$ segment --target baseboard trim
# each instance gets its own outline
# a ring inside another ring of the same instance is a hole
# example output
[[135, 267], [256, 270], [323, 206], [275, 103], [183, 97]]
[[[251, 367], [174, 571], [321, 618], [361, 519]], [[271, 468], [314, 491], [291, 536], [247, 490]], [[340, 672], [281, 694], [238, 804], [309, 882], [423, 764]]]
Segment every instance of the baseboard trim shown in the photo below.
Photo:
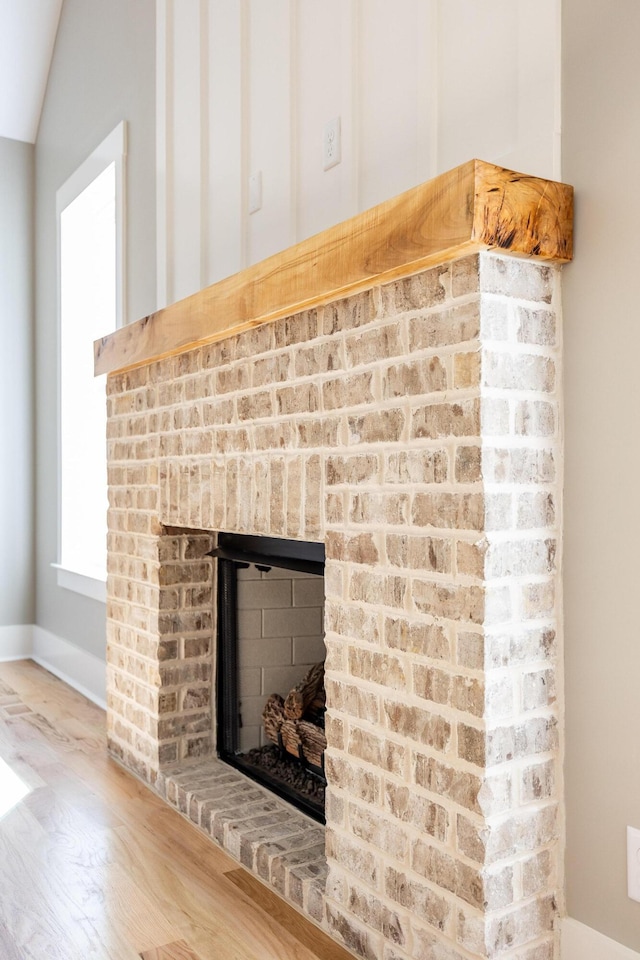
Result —
[[29, 659], [32, 653], [33, 637], [33, 627], [30, 623], [25, 625], [16, 625], [0, 626], [0, 661], [7, 661], [25, 659]]
[[633, 950], [607, 937], [595, 930], [571, 918], [565, 918], [561, 925], [561, 960], [606, 960], [640, 960], [640, 953]]
[[0, 662], [31, 659], [53, 674], [103, 709], [106, 709], [106, 662], [66, 640], [36, 625], [20, 625], [0, 626]]
[[33, 628], [33, 642], [32, 659], [103, 709], [106, 709], [106, 662], [35, 624]]

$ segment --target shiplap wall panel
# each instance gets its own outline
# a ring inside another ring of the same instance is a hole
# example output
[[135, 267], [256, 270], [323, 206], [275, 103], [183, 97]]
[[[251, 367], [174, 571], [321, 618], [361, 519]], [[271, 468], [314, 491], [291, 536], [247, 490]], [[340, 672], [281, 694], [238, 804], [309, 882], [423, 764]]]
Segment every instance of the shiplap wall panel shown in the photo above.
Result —
[[243, 65], [247, 35], [245, 14], [241, 0], [227, 0], [209, 5], [208, 30], [209, 57], [208, 70], [209, 145], [208, 150], [208, 223], [209, 233], [207, 249], [208, 264], [206, 284], [213, 283], [237, 272], [245, 266], [243, 255], [244, 190], [246, 175], [246, 163], [243, 154], [243, 103], [245, 95], [245, 71]]
[[440, 0], [438, 17], [438, 170], [449, 169], [473, 155], [510, 168], [548, 178], [559, 177], [559, 170], [554, 168], [554, 100], [559, 60], [558, 0], [495, 0], [490, 4], [474, 3], [469, 0]]
[[171, 200], [173, 228], [175, 232], [173, 246], [174, 265], [173, 276], [173, 289], [168, 291], [171, 302], [180, 299], [202, 286], [200, 250], [201, 232], [201, 195], [202, 177], [201, 136], [207, 132], [201, 129], [201, 33], [200, 0], [174, 0], [173, 23], [173, 80], [174, 84], [172, 117], [173, 129], [173, 188]]
[[359, 173], [358, 205], [361, 210], [371, 207], [435, 175], [436, 171], [430, 168], [430, 154], [422, 130], [429, 127], [433, 108], [429, 80], [431, 63], [434, 53], [432, 39], [428, 31], [431, 0], [395, 0], [391, 17], [387, 0], [358, 0], [358, 101]]
[[[437, 174], [475, 157], [548, 178], [558, 177], [559, 0], [404, 0], [237, 0], [158, 0], [158, 305], [174, 301]], [[325, 123], [339, 114], [342, 121], [342, 164], [328, 171], [322, 170], [322, 136]], [[263, 209], [248, 215], [248, 178], [259, 169], [263, 176]]]
[[[298, 11], [296, 93], [296, 122], [297, 182], [296, 223], [297, 240], [304, 239], [333, 225], [356, 211], [352, 175], [354, 167], [353, 143], [354, 139], [352, 102], [354, 81], [352, 57], [353, 5], [351, 0], [331, 0], [321, 3], [316, 0], [301, 0]], [[323, 168], [323, 133], [326, 122], [341, 116], [342, 162], [326, 172]]]
[[171, 50], [173, 23], [173, 0], [156, 0], [156, 257], [157, 265], [156, 288], [156, 308], [161, 309], [169, 303], [168, 293], [173, 284], [173, 253], [172, 244], [174, 232], [171, 217], [170, 197], [173, 187], [173, 174], [172, 167], [173, 147], [171, 142], [173, 89], [172, 67], [173, 57]]
[[[557, 0], [540, 0], [536, 5], [519, 0], [518, 73], [518, 132], [516, 148], [503, 164], [522, 171], [527, 164], [536, 173], [560, 180], [559, 136], [560, 130], [560, 77], [555, 67], [560, 58], [560, 12]], [[551, 138], [555, 144], [553, 150], [548, 149]]]
[[293, 26], [291, 8], [294, 0], [250, 0], [249, 47], [249, 141], [248, 146], [249, 176], [260, 170], [262, 177], [263, 203], [261, 210], [248, 216], [248, 257], [251, 264], [290, 246], [295, 240], [292, 228], [293, 207], [292, 197], [295, 187], [292, 181], [292, 129], [291, 38]]
[[439, 92], [438, 163], [446, 168], [456, 166], [473, 146], [483, 159], [490, 152], [503, 156], [509, 154], [516, 146], [518, 111], [517, 107], [518, 97], [518, 3], [511, 0], [494, 0], [489, 4], [472, 4], [465, 0], [450, 0], [439, 5]]

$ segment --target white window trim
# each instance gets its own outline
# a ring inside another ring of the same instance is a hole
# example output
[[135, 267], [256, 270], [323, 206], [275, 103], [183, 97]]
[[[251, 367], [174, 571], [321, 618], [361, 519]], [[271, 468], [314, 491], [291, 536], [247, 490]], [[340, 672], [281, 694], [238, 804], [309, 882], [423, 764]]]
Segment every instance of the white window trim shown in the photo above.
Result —
[[[126, 324], [126, 251], [125, 247], [126, 231], [126, 193], [125, 170], [127, 150], [127, 122], [122, 120], [56, 192], [57, 274], [57, 343], [61, 343], [61, 212], [111, 164], [115, 164], [116, 204], [116, 327]], [[50, 563], [57, 575], [57, 585], [102, 602], [106, 602], [106, 578], [98, 578], [61, 566], [61, 500], [58, 494], [57, 509], [57, 562]], [[57, 491], [61, 489], [62, 466], [61, 459], [61, 413], [60, 406], [61, 358], [57, 350]]]
[[57, 586], [70, 590], [99, 601], [106, 603], [106, 579], [100, 579], [88, 576], [86, 574], [71, 570], [58, 563], [51, 563], [51, 567], [55, 569], [57, 573]]

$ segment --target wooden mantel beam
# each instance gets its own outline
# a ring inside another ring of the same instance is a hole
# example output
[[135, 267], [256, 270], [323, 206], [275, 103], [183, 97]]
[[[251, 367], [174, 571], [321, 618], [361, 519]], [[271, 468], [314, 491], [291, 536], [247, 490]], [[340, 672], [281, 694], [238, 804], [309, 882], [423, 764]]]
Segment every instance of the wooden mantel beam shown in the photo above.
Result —
[[173, 355], [383, 282], [413, 274], [428, 267], [481, 250], [494, 249], [505, 253], [562, 263], [572, 259], [573, 190], [570, 186], [513, 172], [477, 159], [462, 165], [161, 310], [128, 325], [94, 343], [95, 375], [120, 371]]

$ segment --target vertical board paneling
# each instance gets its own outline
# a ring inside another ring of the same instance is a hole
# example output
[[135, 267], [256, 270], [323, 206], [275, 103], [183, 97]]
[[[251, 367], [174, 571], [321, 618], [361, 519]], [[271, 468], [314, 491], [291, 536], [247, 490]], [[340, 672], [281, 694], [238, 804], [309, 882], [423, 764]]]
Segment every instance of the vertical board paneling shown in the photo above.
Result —
[[243, 53], [242, 0], [225, 0], [225, 3], [210, 3], [209, 18], [209, 228], [207, 283], [212, 283], [239, 271], [243, 266], [243, 182], [244, 163], [243, 158]]
[[174, 231], [171, 217], [172, 209], [170, 198], [172, 191], [172, 131], [173, 93], [173, 0], [157, 0], [156, 18], [156, 220], [157, 224], [156, 245], [157, 272], [156, 289], [156, 306], [159, 310], [171, 302], [170, 293], [173, 289], [173, 243]]
[[420, 92], [416, 120], [417, 129], [416, 182], [418, 183], [437, 175], [438, 93], [439, 82], [438, 73], [438, 9], [437, 0], [419, 4], [416, 13], [416, 33], [423, 38], [425, 56], [418, 55], [418, 88]]
[[422, 122], [430, 107], [429, 91], [424, 88], [433, 49], [427, 31], [430, 2], [426, 0], [396, 0], [390, 12], [388, 0], [359, 0], [358, 30], [359, 34], [359, 205], [363, 210], [403, 191], [429, 177], [428, 161], [417, 158], [425, 152]]
[[558, 14], [558, 0], [539, 0], [533, 5], [527, 0], [518, 0], [518, 74], [517, 91], [518, 127], [516, 149], [504, 158], [503, 165], [552, 179], [556, 173], [554, 169], [552, 145], [554, 135], [556, 82], [559, 69], [559, 52], [556, 41], [556, 25]]
[[289, 190], [289, 231], [292, 243], [296, 243], [300, 238], [298, 230], [298, 202], [299, 182], [298, 117], [299, 93], [298, 89], [299, 57], [305, 53], [300, 50], [299, 37], [299, 16], [300, 0], [289, 0], [290, 27], [289, 32], [289, 114], [290, 130], [289, 143], [290, 177]]
[[[352, 41], [349, 16], [351, 3], [344, 0], [326, 0], [320, 4], [315, 0], [300, 0], [298, 5], [297, 108], [297, 136], [296, 147], [298, 170], [297, 230], [299, 240], [310, 236], [346, 218], [352, 211], [345, 207], [345, 183], [352, 168], [352, 133], [351, 84], [345, 85], [344, 76], [351, 77]], [[341, 118], [342, 140], [342, 162], [329, 170], [323, 171], [323, 131], [326, 123], [337, 116]]]
[[342, 179], [343, 218], [347, 218], [359, 213], [358, 192], [359, 139], [357, 130], [358, 102], [358, 85], [357, 30], [358, 0], [345, 0], [341, 7], [340, 16], [340, 29], [344, 39], [344, 54], [342, 64], [342, 88], [345, 94], [343, 102], [343, 114], [344, 124], [342, 132], [343, 162]]
[[262, 208], [248, 217], [248, 263], [256, 262], [291, 245], [291, 118], [290, 97], [291, 81], [290, 70], [291, 54], [290, 39], [291, 21], [289, 0], [250, 0], [249, 47], [249, 175], [261, 170], [263, 190]]
[[518, 3], [511, 0], [494, 0], [489, 4], [478, 3], [474, 0], [439, 0], [439, 89], [438, 160], [439, 172], [451, 168], [473, 157], [499, 163], [516, 148], [518, 132]]
[[553, 176], [553, 143], [556, 72], [559, 68], [557, 42], [558, 24], [556, 0], [540, 0], [534, 4], [529, 0], [495, 0], [490, 4], [479, 4], [474, 0], [439, 0], [439, 173], [473, 156], [540, 176]]
[[175, 11], [173, 37], [173, 63], [174, 107], [172, 116], [173, 136], [173, 173], [172, 194], [174, 235], [173, 258], [173, 290], [169, 291], [172, 300], [178, 300], [198, 290], [201, 286], [200, 267], [201, 205], [201, 118], [200, 114], [201, 94], [200, 59], [200, 0], [180, 0]]
[[[490, 4], [462, 0], [317, 0], [157, 0], [157, 99], [158, 306], [171, 302], [475, 156], [546, 177], [557, 175], [559, 0], [495, 0]], [[328, 171], [322, 170], [323, 125], [337, 115], [342, 119], [342, 163]], [[248, 178], [261, 170], [264, 202], [258, 212], [248, 215]]]
[[200, 126], [200, 289], [209, 283], [209, 246], [211, 234], [210, 213], [210, 161], [209, 157], [210, 143], [209, 123], [210, 115], [209, 95], [210, 91], [209, 69], [210, 5], [209, 0], [199, 0], [200, 92], [199, 102], [200, 110], [199, 122]]

